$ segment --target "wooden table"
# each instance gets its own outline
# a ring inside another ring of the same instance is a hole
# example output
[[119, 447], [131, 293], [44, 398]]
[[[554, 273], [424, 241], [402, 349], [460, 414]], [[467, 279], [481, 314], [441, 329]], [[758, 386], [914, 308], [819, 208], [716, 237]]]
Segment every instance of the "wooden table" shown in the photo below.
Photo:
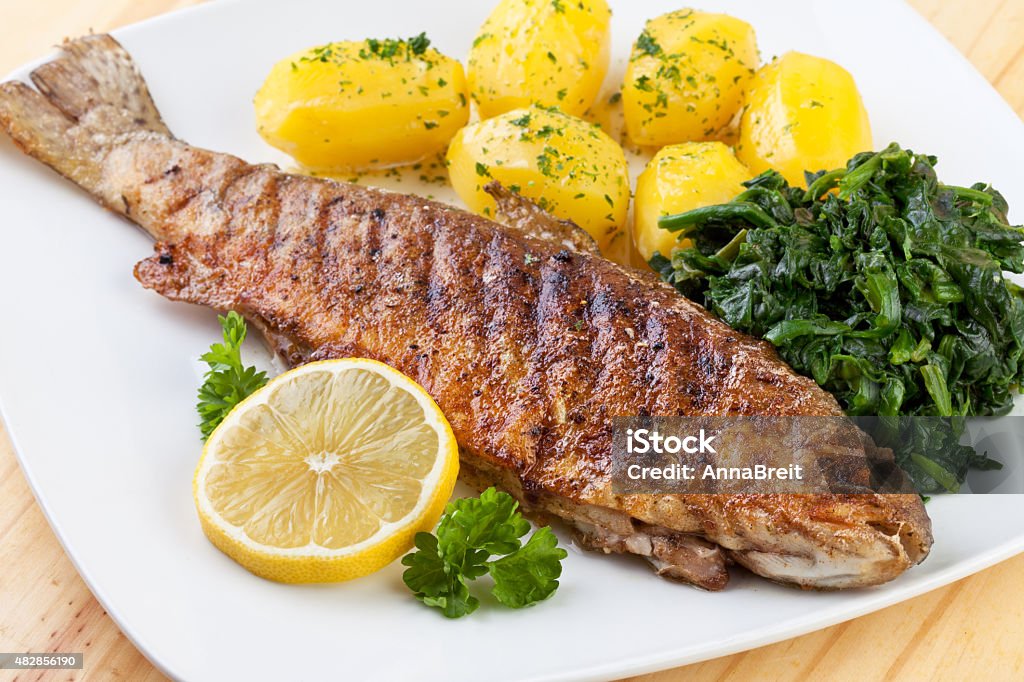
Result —
[[[983, 572], [917, 598], [830, 628], [766, 647], [636, 679], [651, 682], [677, 682], [685, 680], [789, 680], [976, 679], [993, 680], [1024, 679], [1024, 556], [1019, 556]], [[20, 675], [17, 679], [102, 679], [151, 680], [164, 679], [121, 633], [89, 591], [50, 530], [19, 469], [8, 438], [0, 426], [0, 651], [85, 651], [87, 669], [80, 673]], [[911, 0], [911, 4], [940, 29], [987, 77], [1020, 115], [1024, 112], [1024, 0]], [[0, 73], [39, 55], [66, 36], [108, 30], [190, 4], [195, 0], [0, 0], [0, 15], [6, 28], [0, 47]], [[14, 673], [0, 674], [0, 680], [12, 679]]]

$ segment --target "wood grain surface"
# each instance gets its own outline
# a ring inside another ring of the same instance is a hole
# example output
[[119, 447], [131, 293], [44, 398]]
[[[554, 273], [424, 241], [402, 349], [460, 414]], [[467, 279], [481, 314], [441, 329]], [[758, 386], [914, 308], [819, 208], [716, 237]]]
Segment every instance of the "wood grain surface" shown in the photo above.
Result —
[[[1024, 679], [1024, 556], [1019, 556], [964, 580], [870, 615], [794, 639], [738, 654], [638, 678], [644, 682], [680, 682], [688, 680], [1001, 680]], [[121, 633], [89, 591], [48, 526], [23, 477], [5, 432], [0, 424], [0, 651], [85, 651], [85, 670], [56, 672], [0, 671], [0, 680], [153, 680], [164, 679]], [[1024, 0], [910, 0], [910, 4], [929, 20], [978, 68], [1018, 113], [1024, 117]], [[0, 49], [0, 73], [40, 55], [63, 38], [92, 30], [104, 31], [195, 3], [189, 0], [0, 0], [4, 30]]]

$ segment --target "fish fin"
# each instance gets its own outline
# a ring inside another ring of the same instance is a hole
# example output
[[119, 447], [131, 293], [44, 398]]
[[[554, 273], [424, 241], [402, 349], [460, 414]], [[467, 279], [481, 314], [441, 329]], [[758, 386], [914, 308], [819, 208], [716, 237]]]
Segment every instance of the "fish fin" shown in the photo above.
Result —
[[497, 208], [498, 222], [518, 230], [530, 237], [559, 244], [575, 252], [600, 256], [600, 252], [595, 241], [587, 232], [571, 221], [560, 220], [527, 198], [513, 192], [496, 181], [492, 181], [485, 186], [484, 190], [494, 198]]
[[91, 35], [65, 42], [60, 55], [34, 70], [30, 76], [36, 90], [21, 82], [11, 81], [0, 84], [0, 124], [19, 148], [86, 189], [95, 192], [100, 181], [101, 163], [107, 152], [126, 134], [147, 133], [170, 137], [170, 132], [164, 124], [153, 102], [146, 84], [130, 56], [114, 39], [107, 35]]
[[104, 33], [65, 41], [57, 58], [38, 67], [31, 74], [31, 79], [39, 91], [70, 118], [93, 131], [112, 134], [144, 130], [170, 135], [153, 101], [146, 83], [132, 58], [116, 40]]
[[22, 82], [11, 81], [0, 84], [0, 126], [5, 130], [20, 149], [67, 176], [71, 177], [68, 159], [74, 149], [72, 130], [76, 124], [42, 95]]

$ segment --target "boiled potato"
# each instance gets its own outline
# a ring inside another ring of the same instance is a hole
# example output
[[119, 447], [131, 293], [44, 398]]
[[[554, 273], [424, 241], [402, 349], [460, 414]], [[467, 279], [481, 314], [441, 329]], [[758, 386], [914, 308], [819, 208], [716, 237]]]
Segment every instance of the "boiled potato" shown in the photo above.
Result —
[[300, 164], [315, 169], [361, 169], [411, 163], [442, 151], [452, 136], [467, 122], [469, 111], [465, 76], [461, 64], [429, 47], [429, 41], [422, 35], [408, 40], [375, 40], [336, 42], [292, 55], [275, 65], [254, 99], [259, 133], [267, 142], [295, 158]]
[[656, 252], [668, 258], [677, 246], [678, 235], [658, 227], [658, 217], [683, 212], [705, 206], [728, 202], [745, 190], [741, 183], [751, 179], [752, 173], [737, 160], [730, 148], [721, 142], [696, 142], [663, 147], [648, 164], [638, 179], [634, 201], [633, 242], [638, 253], [646, 263]]
[[610, 39], [610, 11], [605, 0], [502, 0], [479, 29], [470, 52], [467, 64], [470, 92], [477, 105], [481, 118], [487, 118], [535, 103], [557, 107], [571, 115], [581, 115], [596, 98], [608, 68]]
[[622, 86], [622, 98], [628, 138], [636, 145], [658, 146], [689, 141], [720, 139], [728, 135], [730, 123], [742, 105], [746, 90], [759, 61], [755, 32], [749, 24], [727, 15], [701, 12], [687, 9], [669, 13], [648, 21], [643, 32], [634, 44]]
[[852, 155], [873, 148], [869, 118], [853, 78], [844, 68], [828, 60], [795, 52], [791, 52], [762, 67], [753, 79], [741, 124], [737, 156], [756, 174], [773, 167], [791, 184], [801, 186], [805, 184], [803, 171], [830, 170], [844, 166]]
[[588, 232], [602, 250], [608, 249], [625, 225], [629, 201], [628, 167], [622, 148], [596, 126], [552, 108], [532, 107], [515, 110], [472, 124], [461, 130], [452, 141], [447, 154], [450, 179], [455, 190], [471, 211], [494, 218], [494, 200], [482, 189], [493, 179], [532, 200], [559, 218], [571, 220]]

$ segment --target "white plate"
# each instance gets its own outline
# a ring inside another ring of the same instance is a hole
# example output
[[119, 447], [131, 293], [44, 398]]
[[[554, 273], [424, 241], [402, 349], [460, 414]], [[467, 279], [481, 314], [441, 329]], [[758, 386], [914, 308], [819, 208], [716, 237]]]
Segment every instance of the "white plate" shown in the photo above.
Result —
[[[219, 333], [212, 312], [166, 301], [136, 284], [131, 267], [152, 250], [148, 239], [40, 165], [21, 156], [5, 138], [0, 144], [0, 213], [3, 217], [0, 280], [4, 325], [0, 338], [0, 390], [6, 422], [29, 481], [60, 540], [95, 594], [134, 643], [168, 675], [188, 680], [407, 679], [600, 679], [661, 668], [758, 646], [848, 619], [948, 583], [1024, 550], [1024, 497], [946, 497], [929, 503], [936, 536], [935, 550], [924, 564], [882, 588], [822, 594], [787, 589], [738, 573], [726, 592], [712, 595], [657, 579], [640, 562], [573, 552], [565, 564], [563, 585], [554, 600], [520, 612], [485, 606], [470, 618], [450, 622], [410, 598], [396, 564], [366, 579], [336, 586], [286, 587], [253, 577], [214, 549], [201, 534], [191, 500], [191, 476], [201, 448], [193, 406], [197, 381], [195, 359]], [[990, 180], [1007, 195], [1019, 223], [1024, 199], [1018, 164], [1024, 156], [1024, 126], [986, 82], [911, 9], [888, 0], [862, 3], [705, 1], [703, 7], [727, 10], [755, 25], [765, 58], [793, 48], [833, 58], [853, 72], [865, 96], [880, 146], [892, 139], [940, 156], [940, 175], [950, 183]], [[335, 39], [427, 33], [444, 52], [463, 57], [491, 2], [216, 2], [116, 32], [139, 63], [173, 132], [189, 142], [257, 161], [280, 160], [255, 134], [250, 99], [273, 62], [299, 48]], [[645, 18], [676, 7], [676, 2], [621, 2], [614, 9], [614, 49], [620, 65]]]

